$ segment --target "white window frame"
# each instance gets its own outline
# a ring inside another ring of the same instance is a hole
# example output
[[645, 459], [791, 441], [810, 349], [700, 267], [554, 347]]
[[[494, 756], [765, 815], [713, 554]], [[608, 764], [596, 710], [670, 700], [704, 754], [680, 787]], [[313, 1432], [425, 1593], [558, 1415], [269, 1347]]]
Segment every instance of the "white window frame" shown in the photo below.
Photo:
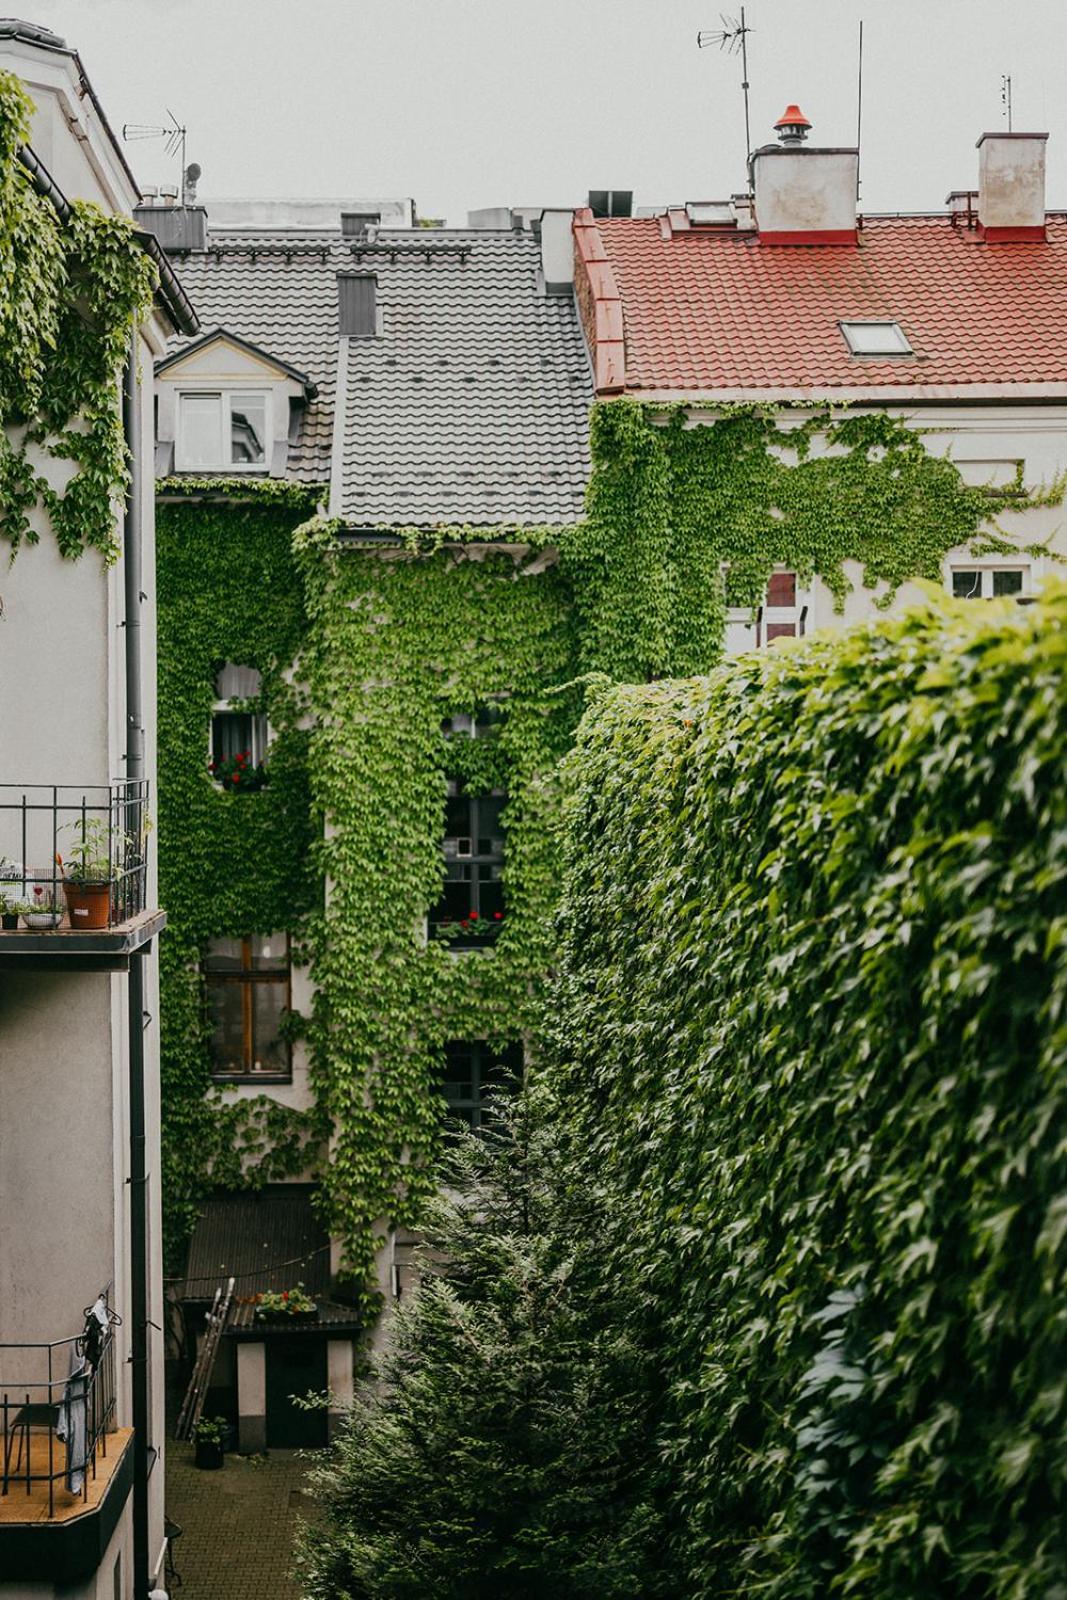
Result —
[[[978, 572], [980, 576], [980, 591], [978, 595], [968, 597], [976, 600], [1011, 599], [1017, 603], [1028, 602], [1034, 598], [1033, 568], [1031, 562], [1007, 557], [994, 560], [984, 559], [953, 561], [948, 569], [946, 584], [949, 595], [953, 595], [954, 579], [956, 572]], [[1019, 594], [1006, 596], [995, 596], [993, 592], [993, 576], [996, 572], [1021, 572], [1022, 584]]]
[[[215, 384], [195, 387], [186, 386], [178, 390], [176, 397], [175, 424], [175, 472], [265, 473], [269, 471], [273, 446], [273, 393], [271, 389], [246, 385], [225, 388]], [[219, 436], [220, 456], [214, 465], [189, 462], [184, 446], [183, 402], [186, 397], [218, 397], [220, 401]], [[254, 396], [263, 400], [265, 408], [264, 459], [261, 463], [241, 463], [225, 460], [225, 453], [230, 447], [232, 428], [232, 400], [235, 395]]]
[[[839, 326], [850, 352], [854, 356], [869, 359], [890, 359], [897, 357], [914, 355], [914, 351], [899, 322], [894, 319], [873, 319], [854, 318], [840, 320]], [[856, 348], [850, 330], [854, 328], [876, 328], [892, 330], [899, 344], [891, 350], [867, 350]]]
[[[726, 608], [726, 628], [739, 625], [745, 628], [749, 636], [739, 649], [727, 648], [725, 653], [730, 656], [756, 649], [765, 649], [776, 641], [768, 641], [766, 633], [768, 624], [793, 625], [797, 639], [804, 636], [811, 608], [811, 589], [802, 586], [798, 577], [795, 584], [795, 603], [791, 606], [769, 606], [765, 596], [756, 607], [732, 606]], [[774, 572], [793, 572], [794, 569], [783, 564], [776, 564]]]

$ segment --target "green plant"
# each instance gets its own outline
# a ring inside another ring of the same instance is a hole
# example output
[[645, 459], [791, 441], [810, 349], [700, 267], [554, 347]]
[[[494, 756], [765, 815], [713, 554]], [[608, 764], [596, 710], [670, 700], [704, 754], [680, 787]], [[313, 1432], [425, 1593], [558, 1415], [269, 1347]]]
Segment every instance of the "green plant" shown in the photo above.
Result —
[[61, 835], [69, 834], [73, 842], [67, 848], [66, 857], [57, 852], [56, 863], [69, 883], [81, 885], [103, 885], [111, 882], [126, 850], [132, 845], [132, 837], [124, 831], [110, 828], [108, 823], [97, 817], [87, 817], [64, 825], [59, 831]]
[[702, 680], [603, 690], [585, 722], [571, 763], [555, 1092], [620, 1219], [600, 1269], [627, 1309], [625, 1326], [657, 1354], [667, 1391], [656, 1446], [645, 1458], [650, 1492], [664, 1495], [687, 1600], [733, 1595], [772, 1600], [908, 1600], [932, 1594], [979, 1600], [1058, 1594], [1067, 1584], [1063, 1528], [1067, 1427], [1061, 1324], [1067, 1273], [1063, 1128], [1067, 1109], [1067, 800], [1062, 780], [1067, 722], [1067, 588], [1055, 588], [1029, 609], [949, 603], [734, 664]]
[[230, 758], [209, 761], [208, 769], [214, 781], [227, 793], [254, 793], [265, 787], [269, 780], [269, 774], [263, 762], [253, 763], [250, 750], [245, 750]]
[[[71, 219], [63, 224], [46, 200], [37, 195], [17, 158], [18, 148], [28, 141], [33, 106], [16, 76], [0, 71], [0, 532], [16, 552], [22, 542], [37, 542], [30, 514], [40, 505], [47, 513], [61, 553], [72, 558], [93, 547], [109, 561], [117, 555], [115, 502], [127, 488], [128, 474], [119, 403], [119, 378], [136, 321], [150, 309], [156, 269], [136, 243], [129, 218], [107, 215], [89, 202], [73, 202]], [[36, 451], [75, 467], [62, 489], [56, 488], [49, 472], [34, 465]]]
[[317, 1310], [317, 1304], [306, 1292], [302, 1283], [288, 1290], [279, 1292], [261, 1292], [256, 1299], [256, 1316], [272, 1316], [283, 1315], [295, 1316], [312, 1313]]
[[614, 1226], [561, 1134], [562, 1119], [535, 1094], [519, 1094], [514, 1106], [502, 1105], [493, 1132], [460, 1138], [446, 1168], [446, 1191], [428, 1209], [428, 1246], [417, 1286], [392, 1317], [387, 1352], [356, 1400], [327, 1463], [312, 1470], [311, 1484], [319, 1515], [307, 1526], [297, 1558], [309, 1600], [533, 1600], [674, 1599], [680, 1592], [663, 1551], [664, 1531], [657, 1509], [642, 1493], [641, 1470], [656, 1416], [656, 1375], [624, 1330], [615, 1288], [601, 1282], [597, 1261]]
[[191, 1436], [195, 1443], [208, 1445], [223, 1446], [229, 1430], [229, 1425], [223, 1417], [207, 1417], [201, 1416], [192, 1429]]

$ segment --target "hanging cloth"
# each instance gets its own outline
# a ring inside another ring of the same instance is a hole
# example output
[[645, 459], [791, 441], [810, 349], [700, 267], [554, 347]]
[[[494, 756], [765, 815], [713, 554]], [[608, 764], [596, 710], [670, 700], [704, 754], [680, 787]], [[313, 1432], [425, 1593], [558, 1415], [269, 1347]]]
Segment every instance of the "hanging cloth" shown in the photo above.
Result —
[[86, 1319], [81, 1341], [85, 1357], [94, 1373], [98, 1366], [103, 1350], [104, 1340], [110, 1324], [110, 1314], [104, 1297], [102, 1294], [85, 1313]]
[[67, 1487], [72, 1494], [78, 1495], [84, 1486], [87, 1457], [87, 1399], [92, 1370], [81, 1348], [82, 1340], [74, 1340], [70, 1347], [70, 1367], [55, 1427], [56, 1437], [67, 1444]]

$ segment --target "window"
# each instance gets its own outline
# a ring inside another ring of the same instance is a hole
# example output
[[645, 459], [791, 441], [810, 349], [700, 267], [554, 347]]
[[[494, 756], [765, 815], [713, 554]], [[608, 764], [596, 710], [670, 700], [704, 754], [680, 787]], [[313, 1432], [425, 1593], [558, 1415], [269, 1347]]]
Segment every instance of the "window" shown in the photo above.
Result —
[[289, 934], [279, 933], [273, 935], [215, 939], [208, 944], [202, 965], [211, 1035], [212, 1077], [291, 1080], [291, 1050], [281, 1031], [282, 1020], [290, 1006], [291, 976]]
[[899, 324], [894, 321], [842, 321], [839, 325], [853, 355], [885, 356], [912, 355], [913, 351]]
[[1023, 567], [980, 567], [953, 570], [951, 574], [951, 588], [954, 597], [965, 599], [985, 599], [1009, 597], [1021, 600], [1028, 597], [1027, 574]]
[[264, 765], [268, 741], [267, 719], [264, 712], [242, 708], [237, 702], [254, 701], [262, 692], [262, 678], [259, 670], [226, 662], [217, 674], [215, 685], [216, 700], [212, 716], [209, 770], [219, 787], [231, 792], [252, 792], [267, 785], [267, 772]]
[[269, 395], [266, 391], [198, 392], [180, 393], [178, 400], [178, 422], [176, 448], [176, 466], [179, 471], [202, 470], [246, 470], [267, 467], [270, 411]]
[[473, 738], [483, 738], [492, 737], [499, 728], [504, 716], [504, 709], [501, 704], [494, 702], [483, 706], [474, 713], [455, 713], [443, 719], [441, 725], [442, 731], [446, 736], [457, 735]]
[[381, 211], [365, 212], [341, 212], [341, 219], [342, 236], [349, 238], [365, 238], [370, 228], [380, 226], [381, 220]]
[[451, 943], [461, 948], [484, 944], [494, 937], [505, 915], [503, 880], [504, 852], [504, 828], [502, 817], [507, 797], [498, 789], [486, 795], [471, 796], [460, 779], [448, 779], [444, 834], [442, 849], [446, 870], [442, 895], [429, 917], [431, 927], [449, 934]]
[[440, 1087], [445, 1103], [445, 1114], [449, 1121], [462, 1123], [472, 1130], [491, 1120], [493, 1096], [511, 1087], [522, 1074], [523, 1054], [521, 1043], [510, 1044], [501, 1051], [494, 1051], [483, 1041], [452, 1041], [445, 1045], [445, 1062], [441, 1072]]
[[754, 609], [730, 603], [729, 589], [727, 594], [726, 653], [731, 656], [773, 644], [777, 639], [803, 637], [806, 630], [808, 611], [807, 594], [799, 587], [796, 572], [776, 569], [770, 576], [763, 603]]

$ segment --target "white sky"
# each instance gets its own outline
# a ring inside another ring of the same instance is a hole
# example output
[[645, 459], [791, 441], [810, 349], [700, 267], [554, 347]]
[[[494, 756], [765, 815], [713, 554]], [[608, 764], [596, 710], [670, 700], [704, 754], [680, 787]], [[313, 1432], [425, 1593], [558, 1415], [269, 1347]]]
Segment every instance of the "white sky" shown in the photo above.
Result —
[[[695, 47], [697, 29], [720, 27], [720, 9], [738, 14], [732, 0], [18, 0], [25, 18], [47, 24], [78, 49], [115, 130], [127, 122], [160, 123], [170, 106], [189, 129], [188, 157], [203, 166], [199, 197], [274, 196], [415, 197], [421, 213], [462, 225], [468, 209], [488, 205], [574, 204], [591, 188], [633, 188], [637, 204], [723, 197], [743, 185], [744, 138], [739, 59]], [[940, 208], [949, 189], [977, 186], [977, 134], [1004, 127], [1000, 74], [1013, 75], [1015, 130], [1050, 132], [1048, 205], [1067, 209], [1067, 3], [1052, 0], [748, 0], [753, 144], [768, 142], [785, 103], [796, 100], [815, 126], [813, 143], [852, 144], [855, 138], [857, 22], [864, 18], [863, 207], [870, 211]], [[129, 144], [130, 163], [144, 184], [176, 179], [178, 165], [155, 144]]]

